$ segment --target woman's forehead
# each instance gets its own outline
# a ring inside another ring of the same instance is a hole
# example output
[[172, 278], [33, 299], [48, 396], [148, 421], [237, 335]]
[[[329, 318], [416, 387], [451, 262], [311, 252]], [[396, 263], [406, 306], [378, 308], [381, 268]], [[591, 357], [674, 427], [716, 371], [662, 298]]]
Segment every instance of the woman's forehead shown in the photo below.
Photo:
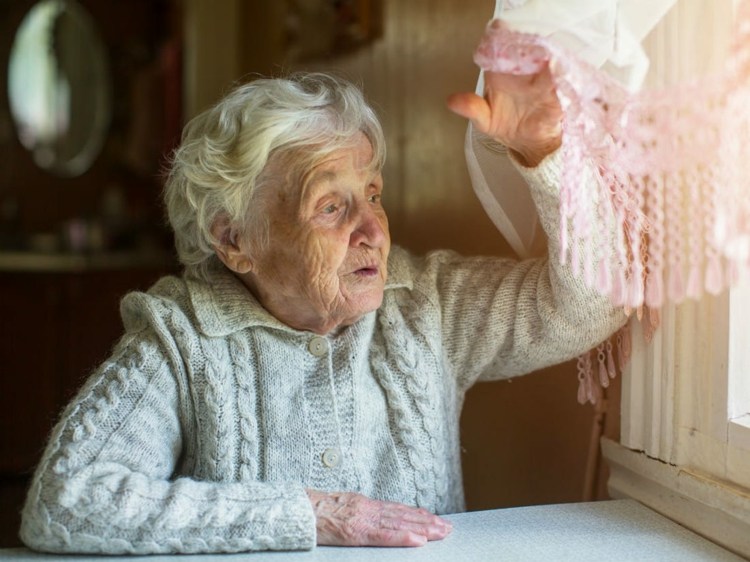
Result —
[[314, 161], [309, 168], [303, 173], [298, 186], [304, 189], [308, 186], [315, 184], [335, 182], [337, 178], [346, 173], [352, 171], [373, 176], [379, 173], [379, 165], [374, 156], [374, 152], [368, 139], [363, 136], [361, 140], [350, 146], [342, 147], [324, 155]]

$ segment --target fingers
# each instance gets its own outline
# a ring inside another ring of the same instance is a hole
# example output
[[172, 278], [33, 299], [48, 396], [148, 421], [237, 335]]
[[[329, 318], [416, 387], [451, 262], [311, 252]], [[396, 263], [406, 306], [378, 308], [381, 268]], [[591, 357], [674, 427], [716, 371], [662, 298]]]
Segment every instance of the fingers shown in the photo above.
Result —
[[417, 533], [408, 531], [384, 529], [375, 529], [369, 534], [367, 544], [368, 546], [389, 547], [415, 547], [422, 546], [427, 543], [428, 539], [424, 535]]
[[448, 522], [424, 509], [412, 507], [396, 503], [373, 500], [359, 494], [347, 493], [326, 493], [307, 490], [315, 511], [319, 545], [380, 546], [420, 546], [429, 541], [442, 539], [452, 531], [452, 525]]
[[496, 72], [485, 72], [484, 79], [486, 86], [491, 89], [504, 92], [521, 97], [533, 96], [554, 90], [555, 86], [550, 67], [548, 63], [544, 63], [537, 72], [530, 74], [512, 74]]
[[447, 103], [449, 109], [458, 115], [471, 120], [475, 127], [479, 130], [484, 133], [488, 132], [491, 120], [491, 108], [485, 99], [473, 93], [458, 93], [448, 96]]
[[429, 541], [440, 540], [446, 537], [452, 531], [452, 524], [424, 509], [420, 509], [410, 507], [400, 504], [391, 504], [391, 506], [385, 508], [381, 516], [380, 526], [384, 528], [389, 528], [395, 530], [409, 531], [423, 536]]

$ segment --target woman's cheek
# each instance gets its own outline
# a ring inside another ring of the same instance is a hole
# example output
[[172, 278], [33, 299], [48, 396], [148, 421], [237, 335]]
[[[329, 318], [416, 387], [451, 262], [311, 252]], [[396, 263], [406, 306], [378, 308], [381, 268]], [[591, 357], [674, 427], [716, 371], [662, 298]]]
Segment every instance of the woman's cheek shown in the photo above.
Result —
[[295, 259], [298, 266], [302, 266], [307, 282], [316, 284], [320, 284], [326, 277], [330, 275], [330, 251], [322, 241], [314, 239], [310, 239], [306, 244], [299, 246], [305, 249], [296, 255]]

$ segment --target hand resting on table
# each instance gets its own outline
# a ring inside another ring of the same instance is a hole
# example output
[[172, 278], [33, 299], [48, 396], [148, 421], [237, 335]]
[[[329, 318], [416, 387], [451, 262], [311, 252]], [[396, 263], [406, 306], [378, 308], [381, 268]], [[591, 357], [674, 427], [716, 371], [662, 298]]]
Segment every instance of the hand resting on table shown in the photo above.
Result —
[[428, 541], [443, 539], [452, 531], [452, 524], [422, 508], [416, 508], [398, 503], [374, 500], [360, 494], [341, 492], [328, 493], [308, 489], [307, 493], [310, 498], [316, 517], [317, 545], [356, 546], [391, 546], [395, 547], [422, 546]]

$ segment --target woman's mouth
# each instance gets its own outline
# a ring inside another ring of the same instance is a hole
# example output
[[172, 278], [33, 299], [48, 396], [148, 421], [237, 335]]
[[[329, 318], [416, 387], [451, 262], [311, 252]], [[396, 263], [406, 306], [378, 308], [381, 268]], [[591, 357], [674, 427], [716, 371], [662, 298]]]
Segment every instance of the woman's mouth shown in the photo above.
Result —
[[375, 266], [367, 266], [354, 271], [355, 274], [360, 277], [367, 278], [374, 277], [378, 275], [378, 268]]

